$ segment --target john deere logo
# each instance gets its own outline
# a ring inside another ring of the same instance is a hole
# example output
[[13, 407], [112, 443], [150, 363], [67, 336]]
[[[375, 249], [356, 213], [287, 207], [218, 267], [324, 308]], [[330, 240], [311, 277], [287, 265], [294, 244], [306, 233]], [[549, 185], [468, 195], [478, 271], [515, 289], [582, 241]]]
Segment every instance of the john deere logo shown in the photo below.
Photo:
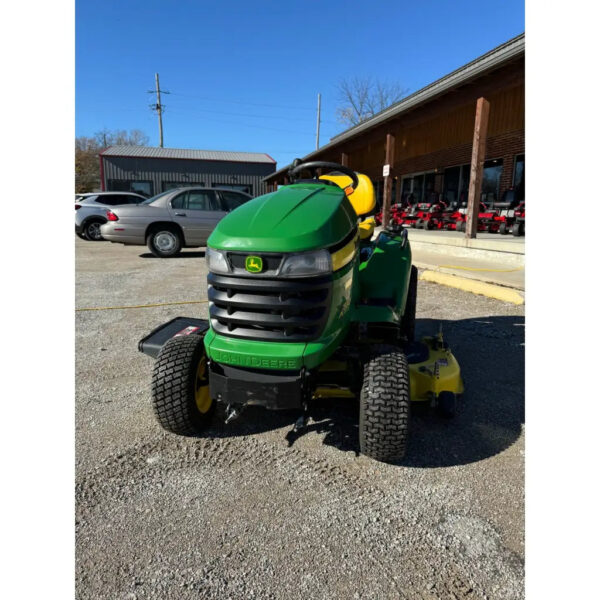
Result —
[[253, 273], [259, 273], [263, 270], [263, 265], [262, 258], [255, 256], [247, 256], [245, 260], [245, 267], [248, 272]]

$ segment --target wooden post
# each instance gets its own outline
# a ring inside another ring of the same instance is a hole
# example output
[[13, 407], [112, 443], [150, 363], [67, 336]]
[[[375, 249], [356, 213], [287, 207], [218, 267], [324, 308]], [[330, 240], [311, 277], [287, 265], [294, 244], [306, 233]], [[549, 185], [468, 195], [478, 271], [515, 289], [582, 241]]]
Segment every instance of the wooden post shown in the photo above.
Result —
[[341, 162], [342, 166], [348, 166], [348, 154], [343, 152], [341, 155]]
[[473, 142], [467, 210], [467, 218], [465, 234], [465, 238], [475, 238], [477, 234], [477, 230], [483, 172], [483, 166], [485, 158], [488, 125], [489, 117], [489, 103], [485, 98], [481, 97], [477, 100]]
[[384, 171], [383, 209], [382, 222], [383, 227], [386, 229], [389, 223], [391, 203], [392, 188], [395, 139], [393, 135], [387, 133], [386, 138], [386, 149]]

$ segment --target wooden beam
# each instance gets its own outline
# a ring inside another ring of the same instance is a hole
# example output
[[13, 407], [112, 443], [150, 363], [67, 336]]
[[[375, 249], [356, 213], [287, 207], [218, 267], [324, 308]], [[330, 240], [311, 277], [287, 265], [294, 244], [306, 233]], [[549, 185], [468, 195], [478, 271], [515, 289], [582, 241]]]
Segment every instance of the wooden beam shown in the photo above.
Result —
[[348, 166], [348, 154], [344, 152], [342, 152], [341, 157], [341, 162], [342, 166]]
[[480, 204], [481, 189], [485, 156], [488, 124], [489, 120], [489, 103], [485, 98], [481, 97], [477, 100], [473, 142], [470, 175], [467, 211], [467, 218], [465, 236], [467, 238], [475, 238], [477, 234], [478, 216]]
[[395, 144], [395, 140], [394, 136], [388, 133], [386, 136], [386, 147], [384, 168], [388, 166], [388, 171], [384, 178], [383, 203], [382, 224], [385, 229], [389, 224], [391, 202], [393, 175], [394, 154]]

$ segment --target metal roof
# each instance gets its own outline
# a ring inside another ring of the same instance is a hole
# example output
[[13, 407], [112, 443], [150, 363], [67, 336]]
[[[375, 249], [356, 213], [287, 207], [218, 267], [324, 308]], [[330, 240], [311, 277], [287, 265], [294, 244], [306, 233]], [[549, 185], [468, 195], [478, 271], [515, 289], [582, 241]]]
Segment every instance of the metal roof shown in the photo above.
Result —
[[[310, 159], [325, 151], [374, 127], [420, 104], [430, 100], [441, 94], [513, 59], [524, 54], [525, 44], [525, 34], [520, 34], [454, 71], [419, 90], [364, 121], [331, 138], [330, 142], [305, 156], [304, 160]], [[291, 165], [286, 165], [263, 179], [270, 179], [287, 171]]]
[[104, 156], [115, 156], [149, 158], [181, 159], [238, 162], [267, 163], [272, 164], [277, 162], [267, 154], [263, 153], [203, 150], [152, 147], [121, 145], [107, 147], [101, 154]]

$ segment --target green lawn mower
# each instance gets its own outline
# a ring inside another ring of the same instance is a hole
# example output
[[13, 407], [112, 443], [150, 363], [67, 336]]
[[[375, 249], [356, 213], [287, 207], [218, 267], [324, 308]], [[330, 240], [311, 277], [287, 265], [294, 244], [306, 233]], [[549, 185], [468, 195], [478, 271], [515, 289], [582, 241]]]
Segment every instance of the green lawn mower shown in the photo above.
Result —
[[140, 350], [156, 359], [152, 381], [152, 405], [161, 427], [176, 434], [195, 435], [202, 432], [212, 421], [217, 406], [222, 405], [225, 423], [237, 418], [249, 404], [272, 409], [299, 409], [300, 415], [294, 429], [305, 429], [311, 404], [324, 398], [337, 397], [359, 400], [359, 440], [361, 453], [380, 461], [395, 462], [403, 457], [407, 444], [411, 401], [429, 403], [451, 417], [463, 388], [459, 365], [439, 334], [414, 343], [418, 271], [411, 263], [411, 251], [406, 229], [391, 227], [373, 239], [375, 219], [366, 217], [375, 210], [375, 195], [370, 178], [339, 164], [319, 161], [301, 163], [297, 159], [288, 174], [291, 183], [246, 203], [227, 215], [210, 235], [207, 246], [209, 321], [180, 317], [155, 329], [139, 343]]

